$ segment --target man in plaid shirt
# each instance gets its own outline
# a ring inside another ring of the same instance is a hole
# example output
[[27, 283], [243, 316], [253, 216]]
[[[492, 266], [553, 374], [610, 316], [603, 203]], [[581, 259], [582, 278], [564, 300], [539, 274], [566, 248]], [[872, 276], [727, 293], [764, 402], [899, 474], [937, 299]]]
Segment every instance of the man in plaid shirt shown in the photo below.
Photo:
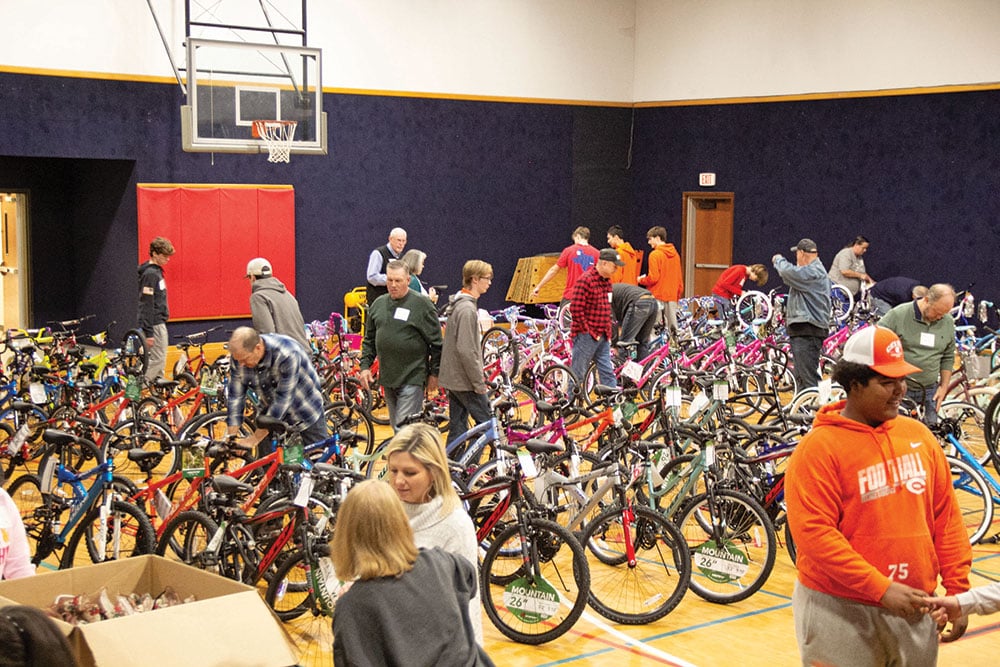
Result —
[[[323, 410], [323, 396], [318, 375], [310, 360], [300, 344], [290, 337], [278, 334], [261, 334], [251, 327], [239, 327], [233, 333], [229, 343], [229, 350], [233, 364], [227, 393], [228, 419], [228, 435], [236, 435], [242, 422], [247, 388], [252, 387], [262, 399], [261, 414], [281, 420], [288, 426], [301, 430], [304, 443], [309, 444], [325, 439], [329, 434]], [[241, 441], [242, 445], [253, 448], [267, 436], [267, 430], [257, 428], [254, 433]]]
[[625, 265], [617, 251], [609, 247], [600, 251], [598, 261], [580, 277], [574, 286], [570, 305], [571, 323], [570, 337], [572, 342], [572, 369], [577, 379], [582, 382], [591, 361], [596, 364], [601, 384], [616, 387], [617, 383], [610, 357], [611, 321], [611, 286], [610, 277], [614, 274], [616, 267]]

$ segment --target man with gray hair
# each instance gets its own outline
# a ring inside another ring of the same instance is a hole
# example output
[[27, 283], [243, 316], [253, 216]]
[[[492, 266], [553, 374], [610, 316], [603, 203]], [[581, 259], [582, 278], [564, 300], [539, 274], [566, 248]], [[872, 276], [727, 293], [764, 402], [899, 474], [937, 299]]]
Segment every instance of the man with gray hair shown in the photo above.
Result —
[[[329, 434], [323, 408], [324, 403], [320, 380], [307, 354], [294, 339], [278, 334], [261, 334], [251, 327], [239, 327], [233, 332], [228, 345], [232, 362], [230, 382], [227, 389], [228, 435], [236, 435], [243, 420], [247, 388], [253, 388], [262, 401], [258, 413], [280, 420], [289, 426], [301, 431], [303, 442], [309, 444], [325, 439]], [[254, 433], [241, 441], [244, 446], [253, 448], [267, 436], [267, 430], [258, 428]]]
[[388, 243], [375, 249], [370, 253], [366, 276], [367, 280], [366, 291], [367, 304], [371, 306], [377, 297], [387, 293], [386, 282], [386, 266], [392, 260], [397, 260], [401, 258], [407, 242], [407, 233], [402, 227], [395, 227], [391, 231], [388, 238]]
[[894, 307], [880, 320], [879, 325], [892, 330], [898, 335], [902, 343], [906, 361], [920, 368], [920, 372], [907, 376], [907, 397], [924, 407], [924, 422], [930, 425], [937, 424], [937, 413], [947, 393], [955, 362], [955, 322], [950, 312], [955, 304], [955, 292], [951, 285], [941, 283], [932, 285], [923, 297]]
[[271, 263], [265, 258], [259, 257], [251, 260], [247, 266], [246, 277], [250, 280], [251, 286], [250, 303], [254, 328], [261, 333], [278, 333], [292, 338], [302, 345], [307, 354], [311, 354], [311, 346], [305, 332], [305, 324], [297, 300], [280, 280], [274, 277]]

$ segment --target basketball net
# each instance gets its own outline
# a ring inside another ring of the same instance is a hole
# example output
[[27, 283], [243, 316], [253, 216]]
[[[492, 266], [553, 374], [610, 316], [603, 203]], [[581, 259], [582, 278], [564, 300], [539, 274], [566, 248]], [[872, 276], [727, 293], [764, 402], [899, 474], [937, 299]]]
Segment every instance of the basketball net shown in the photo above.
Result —
[[269, 153], [268, 161], [274, 163], [282, 162], [286, 163], [290, 162], [291, 145], [297, 125], [296, 121], [254, 120], [252, 127], [252, 134], [263, 141]]

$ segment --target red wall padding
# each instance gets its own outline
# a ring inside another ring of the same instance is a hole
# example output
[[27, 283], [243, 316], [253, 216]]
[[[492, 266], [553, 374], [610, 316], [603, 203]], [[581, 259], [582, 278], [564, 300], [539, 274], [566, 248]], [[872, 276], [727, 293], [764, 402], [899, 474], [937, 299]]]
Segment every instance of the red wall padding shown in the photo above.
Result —
[[250, 287], [245, 277], [246, 264], [252, 258], [262, 256], [271, 262], [275, 276], [283, 281], [290, 291], [295, 292], [295, 241], [294, 190], [290, 187], [158, 187], [138, 185], [138, 229], [140, 262], [149, 259], [149, 242], [157, 236], [164, 236], [172, 242], [176, 251], [165, 270], [171, 319], [204, 319], [248, 316]]

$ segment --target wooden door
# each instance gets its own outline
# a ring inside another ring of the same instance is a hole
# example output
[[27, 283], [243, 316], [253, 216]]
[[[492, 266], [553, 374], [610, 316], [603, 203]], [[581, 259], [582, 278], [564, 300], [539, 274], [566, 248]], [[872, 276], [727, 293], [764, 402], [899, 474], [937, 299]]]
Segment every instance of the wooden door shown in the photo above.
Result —
[[685, 296], [701, 296], [711, 294], [711, 290], [720, 275], [732, 263], [734, 204], [734, 193], [686, 192], [683, 199], [682, 258], [684, 264]]
[[22, 226], [19, 214], [21, 208], [19, 200], [26, 196], [22, 194], [0, 193], [0, 260], [0, 283], [2, 287], [2, 310], [0, 314], [3, 328], [15, 328], [26, 326], [22, 300], [24, 291], [22, 285], [23, 275], [19, 251]]

